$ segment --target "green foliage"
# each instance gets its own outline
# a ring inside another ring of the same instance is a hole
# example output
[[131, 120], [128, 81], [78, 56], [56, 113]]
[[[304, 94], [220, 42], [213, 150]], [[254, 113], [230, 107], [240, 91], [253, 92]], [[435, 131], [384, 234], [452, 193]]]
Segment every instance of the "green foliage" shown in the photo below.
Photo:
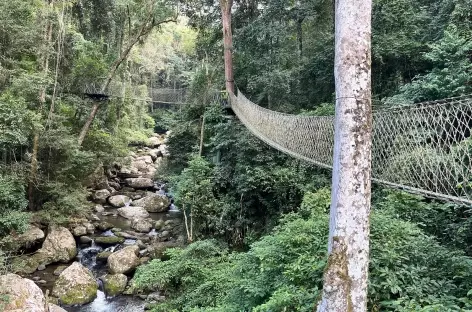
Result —
[[22, 180], [18, 176], [12, 175], [6, 175], [0, 172], [0, 236], [8, 234], [13, 231], [23, 232], [27, 228], [29, 220], [29, 215], [23, 211], [27, 205], [27, 201], [25, 197], [25, 191]]
[[406, 85], [401, 88], [401, 94], [390, 99], [387, 101], [393, 103], [397, 102], [404, 103], [410, 101], [416, 102], [421, 101], [439, 99], [470, 93], [472, 90], [471, 85], [472, 77], [470, 73], [472, 68], [472, 63], [470, 60], [470, 52], [472, 49], [472, 37], [462, 35], [456, 26], [452, 26], [445, 30], [444, 35], [438, 42], [431, 44], [430, 51], [424, 54], [425, 59], [436, 66], [427, 74], [417, 76], [411, 83]]
[[218, 202], [213, 193], [213, 184], [211, 175], [212, 171], [209, 163], [200, 157], [195, 157], [189, 161], [188, 165], [179, 176], [178, 181], [173, 188], [176, 204], [183, 209], [189, 212], [196, 227], [195, 232], [197, 233], [207, 231], [218, 232], [219, 222], [219, 216], [223, 217], [220, 210], [223, 206]]
[[14, 97], [10, 92], [5, 92], [0, 95], [0, 148], [5, 149], [20, 145], [26, 145], [35, 120], [35, 116], [32, 112], [28, 111], [26, 101], [20, 97]]
[[[312, 311], [321, 289], [323, 272], [326, 261], [326, 241], [328, 233], [328, 216], [325, 209], [329, 206], [329, 189], [323, 189], [305, 195], [301, 214], [289, 214], [283, 217], [280, 223], [270, 233], [251, 245], [247, 252], [229, 253], [214, 241], [199, 241], [184, 249], [175, 249], [167, 253], [171, 260], [165, 261], [156, 260], [138, 270], [133, 281], [134, 291], [164, 290], [169, 299], [155, 307], [154, 311], [274, 311]], [[470, 308], [470, 301], [466, 299], [472, 286], [472, 261], [457, 250], [445, 248], [414, 224], [395, 218], [395, 202], [389, 199], [372, 215], [370, 276], [369, 287], [369, 306], [371, 311], [458, 311]]]

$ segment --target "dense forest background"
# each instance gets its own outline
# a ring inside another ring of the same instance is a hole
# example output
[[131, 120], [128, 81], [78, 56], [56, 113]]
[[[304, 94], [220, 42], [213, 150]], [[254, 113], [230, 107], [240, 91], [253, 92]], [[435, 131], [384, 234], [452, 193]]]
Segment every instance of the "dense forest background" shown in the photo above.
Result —
[[[325, 263], [328, 220], [330, 173], [290, 158], [270, 148], [251, 135], [230, 112], [222, 109], [220, 92], [224, 87], [223, 48], [219, 5], [217, 1], [104, 0], [9, 0], [0, 4], [0, 236], [20, 232], [31, 222], [62, 223], [72, 216], [88, 214], [86, 180], [97, 170], [118, 157], [126, 155], [128, 145], [145, 140], [156, 128], [172, 130], [169, 140], [170, 157], [158, 174], [159, 178], [168, 180], [177, 206], [192, 215], [193, 231], [188, 248], [170, 250], [165, 260], [156, 260], [138, 269], [133, 286], [136, 293], [160, 289], [167, 295], [167, 300], [155, 306], [156, 311], [312, 311], [320, 294]], [[376, 186], [374, 191], [371, 240], [372, 244], [369, 292], [369, 311], [472, 311], [472, 230], [470, 207], [436, 201]], [[236, 0], [233, 10], [234, 65], [236, 85], [255, 102], [270, 109], [296, 114], [325, 115], [334, 112], [334, 43], [333, 2], [322, 0]], [[472, 92], [472, 0], [375, 0], [373, 16], [373, 95], [376, 108], [450, 97]], [[139, 100], [148, 97], [150, 86], [187, 88], [188, 105], [178, 111], [151, 110], [147, 101]], [[83, 96], [87, 87], [120, 96], [98, 104]], [[96, 106], [96, 114], [83, 142], [78, 139]], [[203, 136], [203, 151], [199, 152], [201, 132]]]

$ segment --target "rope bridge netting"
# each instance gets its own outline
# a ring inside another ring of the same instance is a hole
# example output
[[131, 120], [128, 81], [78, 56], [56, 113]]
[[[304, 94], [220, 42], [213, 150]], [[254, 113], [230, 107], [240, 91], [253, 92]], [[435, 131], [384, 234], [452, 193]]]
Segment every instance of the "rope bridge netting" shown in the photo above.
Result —
[[[472, 120], [472, 95], [375, 111], [373, 115], [373, 136], [372, 161], [373, 181], [427, 196], [469, 205], [472, 204], [472, 140], [471, 136]], [[302, 116], [286, 114], [269, 110], [252, 103], [239, 91], [238, 96], [231, 94], [230, 99], [232, 109], [244, 125], [257, 137], [271, 146], [292, 156], [326, 168], [332, 168], [332, 156], [334, 141], [334, 116]]]

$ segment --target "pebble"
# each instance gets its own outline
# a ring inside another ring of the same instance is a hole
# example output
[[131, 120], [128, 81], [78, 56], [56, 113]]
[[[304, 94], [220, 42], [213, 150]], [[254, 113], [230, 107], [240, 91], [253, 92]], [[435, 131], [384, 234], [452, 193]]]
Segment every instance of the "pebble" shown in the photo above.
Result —
[[39, 265], [37, 269], [38, 271], [42, 271], [46, 269], [46, 266], [44, 264], [40, 264], [42, 265]]

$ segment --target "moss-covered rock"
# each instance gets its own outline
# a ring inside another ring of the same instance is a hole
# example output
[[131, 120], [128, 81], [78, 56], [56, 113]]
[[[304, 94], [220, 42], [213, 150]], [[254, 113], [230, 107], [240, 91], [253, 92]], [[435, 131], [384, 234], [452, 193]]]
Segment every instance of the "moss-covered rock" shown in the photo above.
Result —
[[112, 253], [113, 252], [108, 251], [104, 251], [99, 253], [98, 252], [96, 259], [98, 260], [96, 261], [101, 261], [106, 262], [108, 258]]
[[123, 243], [126, 240], [122, 237], [114, 236], [101, 236], [95, 238], [95, 243], [100, 245], [107, 246], [111, 246]]
[[15, 274], [0, 275], [0, 310], [6, 312], [10, 311], [13, 312], [46, 312], [46, 300], [40, 288], [31, 280], [22, 278]]
[[140, 264], [139, 259], [137, 256], [139, 253], [139, 247], [135, 245], [126, 247], [119, 251], [115, 252], [109, 256], [108, 261], [107, 261], [109, 269], [112, 274], [126, 274], [132, 271]]
[[127, 277], [123, 274], [107, 274], [101, 278], [106, 296], [113, 297], [120, 294], [125, 290], [127, 283]]
[[73, 259], [74, 259], [77, 254], [77, 249], [75, 240], [73, 236], [69, 230], [63, 227], [51, 227], [45, 241], [44, 242], [42, 248], [38, 251], [37, 256], [41, 258], [40, 264], [44, 264], [47, 265], [52, 263], [59, 262], [67, 263]]
[[67, 305], [80, 305], [88, 303], [94, 300], [97, 295], [98, 285], [92, 273], [86, 268], [78, 262], [75, 262], [62, 272], [55, 283], [52, 291], [52, 295], [58, 298], [61, 303]]

